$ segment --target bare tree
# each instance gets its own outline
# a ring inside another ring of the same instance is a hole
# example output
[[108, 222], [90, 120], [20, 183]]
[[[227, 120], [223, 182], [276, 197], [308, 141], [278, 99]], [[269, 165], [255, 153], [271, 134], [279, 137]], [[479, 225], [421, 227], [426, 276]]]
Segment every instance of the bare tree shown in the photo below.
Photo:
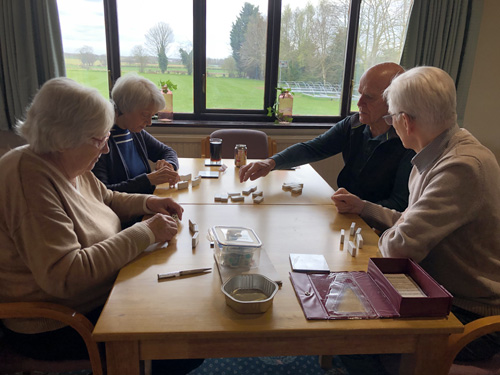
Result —
[[404, 35], [406, 27], [406, 23], [412, 0], [365, 0], [362, 7], [362, 11], [360, 15], [359, 38], [357, 55], [363, 71], [379, 62], [390, 60], [397, 61], [404, 42]]
[[323, 84], [327, 83], [332, 71], [336, 65], [335, 61], [339, 61], [343, 65], [345, 46], [345, 34], [344, 30], [347, 30], [347, 25], [348, 3], [344, 0], [337, 1], [321, 0], [316, 11], [313, 22], [314, 26], [311, 31], [313, 36], [313, 43], [315, 47], [315, 54], [316, 68]]
[[87, 68], [88, 69], [98, 60], [98, 56], [93, 52], [93, 48], [89, 46], [86, 45], [79, 49], [80, 58], [83, 66]]
[[167, 23], [163, 22], [160, 22], [151, 28], [150, 28], [145, 36], [146, 40], [146, 48], [150, 51], [152, 55], [157, 56], [160, 69], [163, 75], [167, 69], [168, 65], [168, 58], [166, 54], [168, 52], [169, 46], [174, 40], [174, 36], [173, 31]]
[[134, 58], [135, 64], [136, 62], [139, 66], [139, 72], [144, 73], [146, 67], [148, 62], [149, 58], [145, 49], [142, 45], [137, 45], [132, 48], [131, 53]]

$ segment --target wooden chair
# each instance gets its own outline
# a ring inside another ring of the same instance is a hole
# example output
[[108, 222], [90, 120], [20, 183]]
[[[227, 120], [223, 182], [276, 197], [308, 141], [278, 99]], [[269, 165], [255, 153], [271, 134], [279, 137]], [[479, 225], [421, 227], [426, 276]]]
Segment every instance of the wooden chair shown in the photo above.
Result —
[[63, 372], [92, 369], [93, 375], [103, 375], [104, 373], [100, 354], [97, 343], [92, 339], [93, 324], [83, 315], [70, 308], [58, 304], [39, 302], [18, 302], [16, 303], [0, 303], [0, 319], [17, 318], [44, 318], [56, 320], [70, 326], [78, 332], [86, 344], [89, 356], [89, 360], [72, 360], [50, 361], [35, 360], [24, 356], [16, 352], [9, 348], [4, 338], [0, 338], [0, 373], [14, 373], [21, 372], [24, 374], [30, 374], [35, 371], [46, 372]]
[[247, 145], [248, 151], [247, 157], [250, 159], [264, 159], [277, 153], [277, 142], [262, 131], [247, 129], [220, 129], [213, 132], [213, 133], [202, 140], [201, 148], [202, 157], [206, 158], [210, 157], [210, 138], [219, 138], [223, 139], [221, 152], [222, 158], [234, 158], [234, 148], [236, 144], [243, 144]]
[[[496, 315], [482, 318], [469, 323], [464, 326], [464, 332], [460, 334], [454, 334], [449, 337], [446, 354], [440, 364], [442, 366], [435, 372], [440, 374], [457, 375], [496, 375], [500, 374], [500, 354], [496, 354], [493, 358], [483, 361], [476, 361], [464, 363], [454, 362], [457, 355], [467, 344], [484, 335], [500, 331], [500, 315]], [[326, 370], [332, 367], [332, 355], [323, 355], [319, 356], [320, 366]], [[387, 369], [391, 374], [398, 372], [392, 362]]]
[[463, 333], [450, 335], [448, 342], [448, 349], [442, 363], [443, 367], [442, 373], [457, 374], [483, 375], [490, 374], [500, 374], [500, 355], [495, 355], [491, 360], [483, 361], [471, 362], [466, 365], [462, 365], [459, 363], [453, 363], [455, 358], [462, 348], [479, 337], [495, 332], [500, 331], [500, 315], [481, 318], [466, 324]]

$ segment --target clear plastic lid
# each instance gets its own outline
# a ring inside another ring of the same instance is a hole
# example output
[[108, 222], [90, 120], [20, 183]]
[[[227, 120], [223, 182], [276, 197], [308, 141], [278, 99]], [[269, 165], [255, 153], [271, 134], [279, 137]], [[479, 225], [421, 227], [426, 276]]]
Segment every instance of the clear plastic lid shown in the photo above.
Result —
[[215, 226], [211, 228], [211, 229], [214, 240], [223, 246], [251, 247], [252, 248], [257, 247], [261, 247], [262, 243], [256, 234], [252, 229], [243, 227], [221, 226]]

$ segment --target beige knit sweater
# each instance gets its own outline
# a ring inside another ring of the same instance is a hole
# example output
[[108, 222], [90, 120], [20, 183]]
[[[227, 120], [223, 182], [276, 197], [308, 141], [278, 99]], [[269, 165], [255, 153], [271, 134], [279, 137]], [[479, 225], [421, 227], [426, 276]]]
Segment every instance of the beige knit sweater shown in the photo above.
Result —
[[[118, 193], [108, 190], [90, 171], [77, 178], [77, 190], [51, 165], [23, 146], [9, 152], [0, 159], [0, 302], [31, 301], [42, 301], [59, 303], [73, 308], [82, 313], [86, 313], [104, 303], [120, 268], [132, 260], [152, 242], [150, 231], [143, 222], [121, 231], [121, 220], [126, 220], [145, 213], [145, 202], [148, 195]], [[61, 327], [52, 321], [11, 319], [3, 321], [7, 327], [18, 332], [33, 333], [55, 329]]]
[[389, 257], [410, 257], [419, 263], [425, 270], [454, 295], [453, 304], [483, 316], [500, 314], [500, 168], [493, 154], [466, 130], [455, 127], [441, 135], [414, 157], [413, 162], [414, 166], [409, 181], [409, 206], [402, 214], [367, 202], [361, 216], [371, 225], [379, 229], [387, 229], [380, 238], [379, 247], [383, 255]]

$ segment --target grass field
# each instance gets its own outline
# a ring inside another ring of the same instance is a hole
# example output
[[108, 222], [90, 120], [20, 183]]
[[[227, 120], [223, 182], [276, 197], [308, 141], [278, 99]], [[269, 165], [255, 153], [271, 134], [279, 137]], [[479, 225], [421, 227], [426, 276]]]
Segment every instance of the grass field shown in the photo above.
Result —
[[[207, 108], [214, 109], [263, 109], [264, 81], [239, 78], [228, 78], [224, 71], [220, 69], [213, 69], [212, 74], [207, 79]], [[186, 74], [178, 74], [186, 69], [181, 66], [169, 65], [169, 71], [175, 71], [177, 74], [155, 72], [154, 67], [146, 68], [146, 73], [140, 74], [159, 86], [159, 82], [169, 80], [178, 86], [174, 93], [174, 112], [193, 113], [193, 77]], [[96, 88], [108, 99], [108, 78], [106, 69], [97, 65], [88, 70], [80, 67], [78, 59], [66, 59], [66, 73], [68, 77], [85, 85]], [[315, 98], [296, 93], [294, 97], [293, 115], [309, 115], [330, 116], [339, 115], [339, 101], [325, 98]], [[137, 71], [137, 67], [123, 66], [122, 73]]]

